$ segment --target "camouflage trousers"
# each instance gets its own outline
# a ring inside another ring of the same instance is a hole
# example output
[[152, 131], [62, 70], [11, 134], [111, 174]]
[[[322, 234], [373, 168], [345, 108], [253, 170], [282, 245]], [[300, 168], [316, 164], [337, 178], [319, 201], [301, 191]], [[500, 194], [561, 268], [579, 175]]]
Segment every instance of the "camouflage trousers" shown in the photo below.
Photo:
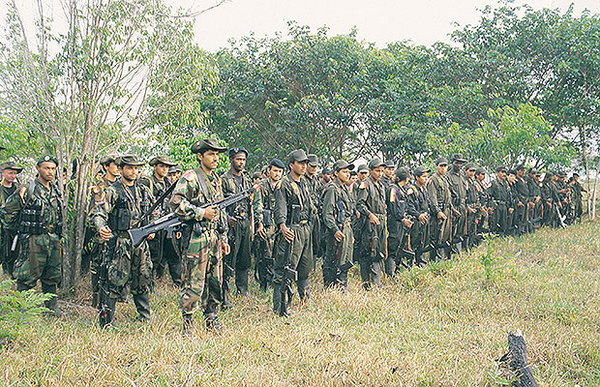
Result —
[[193, 232], [190, 241], [187, 253], [183, 260], [183, 286], [180, 301], [180, 306], [184, 315], [191, 315], [200, 304], [205, 314], [214, 313], [222, 300], [222, 253], [220, 245], [220, 239], [216, 230], [209, 230], [199, 234]]
[[60, 238], [55, 234], [42, 234], [19, 240], [19, 255], [14, 268], [18, 286], [28, 288], [34, 288], [39, 279], [43, 286], [59, 286], [62, 276], [62, 262]]
[[113, 258], [108, 267], [108, 290], [111, 298], [120, 298], [128, 283], [132, 295], [139, 295], [148, 293], [152, 278], [152, 264], [146, 240], [138, 247], [134, 249], [129, 238], [120, 236], [116, 242]]

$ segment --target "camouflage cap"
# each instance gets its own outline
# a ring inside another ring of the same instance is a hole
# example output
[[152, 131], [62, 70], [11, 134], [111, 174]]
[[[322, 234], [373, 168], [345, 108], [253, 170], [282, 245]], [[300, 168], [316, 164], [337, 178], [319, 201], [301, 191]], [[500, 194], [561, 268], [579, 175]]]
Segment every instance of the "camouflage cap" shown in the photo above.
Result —
[[161, 164], [171, 167], [176, 165], [176, 163], [170, 160], [167, 155], [160, 155], [151, 159], [149, 163], [150, 166], [153, 166]]
[[[344, 160], [338, 160], [334, 163], [333, 168], [336, 172], [342, 170], [342, 169], [346, 169], [353, 170], [354, 168], [354, 164], [351, 164]], [[325, 174], [325, 170], [324, 169], [323, 174]]]
[[318, 156], [315, 154], [308, 154], [307, 156], [309, 165], [310, 165], [313, 167], [315, 167], [319, 165]]
[[368, 172], [368, 166], [366, 164], [363, 164], [359, 165], [357, 169], [359, 173], [360, 172]]
[[200, 140], [195, 143], [191, 146], [191, 152], [195, 154], [200, 153], [206, 150], [214, 150], [220, 152], [225, 152], [228, 148], [219, 146], [217, 139], [213, 138], [208, 138], [206, 139]]
[[50, 155], [46, 155], [38, 159], [36, 165], [38, 166], [44, 162], [51, 162], [58, 166], [58, 161], [55, 157]]
[[147, 163], [139, 159], [137, 155], [131, 154], [127, 154], [119, 157], [117, 161], [117, 165], [121, 167], [125, 165], [134, 166], [142, 166], [146, 164]]
[[485, 175], [486, 173], [486, 171], [482, 168], [478, 168], [475, 173], [477, 175], [481, 175], [481, 174]]
[[453, 154], [451, 158], [451, 162], [466, 163], [467, 161], [462, 154], [458, 153], [457, 154]]
[[408, 168], [404, 167], [399, 167], [396, 171], [396, 177], [401, 181], [403, 181], [407, 179], [410, 175]]
[[375, 157], [370, 161], [368, 166], [370, 170], [383, 166], [385, 166], [385, 164], [379, 157]]
[[443, 157], [439, 157], [435, 162], [436, 166], [442, 165], [446, 165], [448, 164], [448, 160], [445, 158]]
[[508, 170], [507, 166], [505, 165], [499, 165], [499, 166], [495, 168], [496, 172], [507, 172]]
[[427, 172], [428, 174], [430, 171], [430, 169], [425, 166], [420, 166], [414, 169], [416, 170], [413, 171], [413, 175], [419, 177], [423, 175], [423, 174]]
[[3, 171], [8, 169], [16, 171], [18, 173], [20, 173], [23, 169], [22, 167], [18, 167], [13, 161], [7, 161], [0, 164], [0, 170]]
[[304, 150], [300, 149], [298, 149], [293, 151], [288, 154], [288, 160], [290, 163], [297, 162], [307, 162], [308, 158]]
[[470, 162], [466, 164], [464, 168], [466, 170], [476, 170], [476, 165], [473, 163]]
[[390, 160], [389, 160], [385, 162], [385, 168], [395, 168], [395, 165], [394, 161]]
[[113, 162], [116, 162], [118, 158], [118, 156], [114, 154], [110, 154], [102, 157], [99, 161], [101, 165], [107, 165]]
[[172, 165], [169, 169], [168, 173], [171, 174], [179, 172], [182, 172], [182, 169], [180, 165], [178, 164]]

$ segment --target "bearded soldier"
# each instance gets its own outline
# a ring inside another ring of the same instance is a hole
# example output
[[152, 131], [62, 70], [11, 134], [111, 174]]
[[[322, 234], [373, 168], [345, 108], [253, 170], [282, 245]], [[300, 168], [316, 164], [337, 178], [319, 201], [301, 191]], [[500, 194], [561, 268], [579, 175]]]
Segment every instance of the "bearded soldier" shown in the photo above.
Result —
[[326, 187], [323, 202], [323, 224], [326, 230], [326, 255], [323, 264], [323, 278], [325, 287], [338, 286], [345, 290], [347, 286], [347, 274], [352, 265], [352, 258], [354, 238], [351, 226], [353, 207], [348, 188], [350, 177], [350, 171], [355, 166], [343, 160], [337, 160], [334, 166], [335, 180]]
[[227, 149], [219, 146], [216, 139], [210, 138], [195, 143], [190, 150], [196, 154], [201, 167], [186, 171], [177, 183], [169, 205], [183, 222], [194, 222], [183, 242], [183, 286], [179, 303], [182, 311], [184, 332], [189, 334], [193, 323], [193, 313], [200, 305], [203, 310], [207, 329], [222, 330], [217, 315], [217, 310], [222, 301], [222, 256], [230, 253], [230, 247], [227, 241], [227, 221], [226, 214], [218, 210], [216, 206], [204, 206], [223, 198], [222, 183], [215, 171], [218, 165], [220, 153]]
[[111, 324], [114, 316], [117, 301], [125, 291], [128, 284], [138, 313], [136, 321], [145, 322], [150, 318], [149, 292], [152, 280], [152, 263], [147, 242], [143, 241], [138, 247], [133, 246], [127, 231], [143, 221], [142, 215], [148, 211], [153, 201], [152, 195], [147, 187], [139, 182], [138, 178], [140, 169], [145, 163], [134, 155], [123, 155], [117, 161], [121, 178], [105, 190], [104, 200], [98, 203], [92, 215], [92, 221], [96, 228], [102, 241], [106, 243], [106, 248], [102, 257], [106, 272], [106, 276], [100, 280], [100, 305], [101, 309], [100, 322], [101, 327]]
[[52, 294], [52, 298], [45, 302], [45, 306], [57, 315], [62, 314], [57, 305], [56, 290], [61, 281], [62, 262], [61, 249], [62, 220], [62, 195], [55, 181], [58, 162], [53, 156], [45, 156], [37, 161], [37, 167], [38, 177], [21, 187], [18, 192], [9, 197], [3, 210], [5, 224], [9, 231], [17, 234], [11, 246], [19, 249], [14, 268], [14, 275], [17, 280], [17, 291], [24, 291], [35, 287], [38, 280], [40, 280], [42, 293]]

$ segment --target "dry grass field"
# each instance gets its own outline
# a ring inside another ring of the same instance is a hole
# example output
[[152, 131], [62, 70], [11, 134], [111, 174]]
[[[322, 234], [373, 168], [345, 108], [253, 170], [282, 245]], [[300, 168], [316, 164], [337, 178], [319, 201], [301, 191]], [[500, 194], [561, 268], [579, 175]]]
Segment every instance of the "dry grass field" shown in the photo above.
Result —
[[348, 293], [322, 289], [319, 275], [314, 276], [312, 284], [312, 302], [300, 306], [294, 298], [292, 318], [284, 319], [274, 316], [270, 309], [270, 295], [253, 288], [258, 299], [233, 298], [235, 308], [219, 315], [225, 328], [222, 334], [207, 333], [201, 326], [201, 315], [197, 316], [197, 330], [191, 338], [182, 336], [176, 291], [164, 283], [152, 298], [153, 322], [144, 324], [134, 323], [135, 311], [133, 304], [119, 304], [115, 328], [107, 331], [97, 329], [95, 312], [88, 306], [89, 296], [83, 284], [62, 307], [69, 314], [61, 319], [43, 317], [26, 326], [13, 341], [0, 347], [0, 386], [171, 386], [224, 385], [278, 386], [283, 385], [456, 386], [505, 385], [509, 382], [497, 361], [507, 350], [507, 333], [520, 328], [525, 338], [534, 374], [540, 384], [546, 386], [600, 386], [600, 224], [584, 223], [565, 230], [542, 229], [535, 234], [517, 238], [489, 240], [477, 249], [454, 260], [404, 272], [381, 290], [366, 292], [359, 287], [357, 268], [353, 269]]

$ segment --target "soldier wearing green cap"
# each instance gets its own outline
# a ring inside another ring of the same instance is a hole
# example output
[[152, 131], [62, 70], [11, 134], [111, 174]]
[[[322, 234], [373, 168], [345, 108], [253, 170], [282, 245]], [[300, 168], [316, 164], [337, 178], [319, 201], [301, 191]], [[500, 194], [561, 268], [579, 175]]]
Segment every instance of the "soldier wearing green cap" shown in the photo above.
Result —
[[292, 283], [295, 279], [301, 302], [309, 298], [309, 275], [313, 268], [313, 252], [311, 226], [314, 210], [309, 183], [305, 176], [309, 160], [304, 150], [299, 149], [291, 152], [288, 156], [288, 163], [289, 173], [282, 178], [280, 186], [275, 192], [275, 210], [274, 221], [280, 232], [277, 236], [274, 268], [273, 287], [273, 311], [283, 317], [288, 317], [289, 295]]
[[[227, 208], [227, 214], [229, 229], [228, 235], [231, 252], [224, 257], [223, 274], [223, 308], [231, 307], [228, 297], [230, 290], [229, 280], [234, 276], [237, 293], [243, 296], [249, 296], [249, 270], [251, 266], [251, 243], [254, 232], [253, 208], [250, 197]], [[249, 189], [253, 186], [251, 178], [245, 169], [248, 152], [243, 146], [229, 149], [230, 169], [221, 176], [223, 193], [225, 196], [234, 195]]]
[[98, 307], [99, 289], [98, 272], [101, 256], [100, 252], [104, 242], [102, 242], [98, 236], [97, 231], [91, 219], [95, 207], [100, 203], [104, 201], [104, 194], [107, 188], [113, 184], [120, 175], [118, 167], [116, 163], [117, 159], [117, 155], [106, 155], [100, 159], [101, 166], [104, 172], [103, 176], [90, 190], [88, 212], [82, 257], [82, 269], [89, 265], [91, 277], [92, 289], [92, 307]]
[[9, 229], [17, 233], [11, 247], [18, 248], [18, 254], [14, 267], [14, 275], [17, 280], [17, 291], [24, 291], [34, 287], [40, 279], [42, 292], [55, 295], [44, 304], [57, 315], [62, 314], [57, 306], [56, 293], [57, 287], [61, 281], [61, 272], [62, 262], [61, 251], [62, 213], [63, 200], [61, 193], [55, 181], [57, 170], [57, 160], [51, 156], [44, 156], [37, 161], [37, 168], [38, 176], [27, 184], [23, 185], [16, 193], [9, 197], [2, 211], [4, 223]]
[[137, 321], [147, 321], [150, 317], [149, 293], [152, 280], [152, 264], [147, 242], [143, 241], [138, 247], [133, 247], [127, 231], [142, 222], [141, 216], [148, 211], [154, 199], [148, 187], [139, 182], [140, 167], [146, 164], [134, 155], [125, 155], [118, 158], [117, 163], [121, 178], [105, 190], [103, 200], [97, 204], [92, 214], [91, 219], [98, 232], [100, 240], [107, 244], [101, 260], [106, 273], [100, 280], [100, 299], [99, 304], [102, 309], [99, 322], [102, 327], [112, 323], [117, 301], [123, 295], [128, 284], [138, 313]]
[[[166, 155], [159, 155], [150, 160], [149, 165], [153, 168], [153, 172], [151, 176], [143, 176], [139, 178], [139, 183], [148, 187], [151, 194], [156, 199], [162, 196], [167, 190], [170, 187], [171, 183], [168, 177], [169, 173], [169, 168], [177, 165]], [[165, 245], [172, 242], [166, 239], [166, 230], [157, 233], [153, 239], [148, 241], [148, 245], [152, 261], [153, 269], [153, 283], [163, 277], [166, 262], [165, 249]], [[171, 274], [173, 282], [179, 286], [181, 283], [181, 267], [177, 263], [176, 257], [170, 256], [171, 266]], [[168, 201], [166, 198], [157, 209], [156, 217], [161, 217], [169, 213], [168, 205]]]
[[509, 195], [510, 190], [507, 179], [507, 166], [501, 165], [496, 168], [496, 179], [492, 181], [488, 191], [490, 198], [490, 206], [493, 212], [493, 216], [490, 217], [490, 231], [500, 235], [505, 235], [509, 232], [508, 221], [508, 211], [510, 198]]
[[352, 258], [354, 238], [351, 226], [351, 221], [353, 210], [353, 205], [349, 190], [350, 172], [355, 166], [343, 160], [337, 160], [334, 166], [335, 180], [326, 186], [324, 194], [322, 219], [325, 230], [325, 241], [326, 251], [322, 269], [324, 285], [328, 287], [338, 286], [342, 289], [347, 289], [347, 274], [352, 265]]
[[322, 210], [322, 202], [321, 202], [324, 186], [323, 182], [319, 179], [317, 172], [318, 172], [319, 164], [318, 156], [315, 154], [307, 154], [308, 162], [305, 177], [309, 184], [311, 194], [312, 202], [315, 207], [313, 214], [313, 218], [311, 219], [313, 252], [313, 269], [316, 268], [316, 260], [321, 257], [321, 238], [322, 240], [321, 219], [319, 214]]
[[432, 221], [431, 240], [434, 246], [430, 253], [430, 260], [436, 260], [442, 259], [440, 249], [444, 250], [444, 255], [446, 259], [450, 259], [451, 255], [452, 229], [452, 195], [449, 182], [447, 178], [448, 160], [442, 157], [436, 161], [436, 172], [431, 176], [430, 180], [427, 184], [427, 190], [431, 199]]
[[385, 187], [381, 181], [383, 175], [385, 163], [379, 158], [375, 157], [369, 163], [369, 177], [360, 183], [358, 195], [357, 208], [360, 215], [364, 219], [360, 233], [361, 243], [359, 260], [361, 275], [363, 286], [366, 290], [370, 289], [372, 285], [381, 286], [381, 262], [386, 259], [387, 255], [386, 195], [385, 191]]
[[[0, 164], [0, 167], [2, 175], [2, 179], [0, 187], [0, 208], [6, 204], [7, 200], [17, 189], [17, 176], [22, 170], [22, 168], [17, 166], [13, 161], [8, 161]], [[4, 273], [12, 277], [13, 273], [14, 264], [17, 256], [16, 251], [11, 250], [11, 245], [12, 241], [16, 235], [15, 231], [10, 232], [9, 230], [2, 227], [0, 222], [0, 260]]]
[[169, 204], [181, 221], [192, 222], [194, 226], [182, 237], [183, 265], [183, 282], [180, 303], [183, 319], [184, 333], [190, 333], [193, 323], [193, 313], [200, 307], [204, 314], [207, 329], [222, 329], [217, 317], [218, 308], [222, 301], [222, 256], [230, 253], [230, 247], [227, 241], [228, 228], [226, 214], [218, 210], [216, 206], [203, 207], [203, 205], [223, 199], [221, 180], [215, 171], [218, 165], [220, 153], [224, 152], [227, 148], [219, 146], [216, 139], [210, 138], [196, 142], [190, 149], [196, 156], [200, 164], [198, 168], [186, 171], [178, 181]]
[[413, 255], [408, 253], [408, 235], [414, 223], [414, 218], [408, 214], [407, 203], [408, 197], [407, 193], [409, 188], [408, 183], [410, 173], [406, 167], [401, 167], [396, 170], [396, 174], [395, 182], [388, 187], [386, 195], [388, 219], [388, 257], [385, 263], [385, 271], [387, 275], [394, 276], [397, 270], [401, 267], [411, 267]]
[[467, 161], [462, 154], [454, 154], [451, 158], [451, 167], [446, 175], [447, 180], [449, 184], [451, 195], [453, 219], [452, 222], [452, 243], [455, 247], [458, 250], [467, 248], [467, 208], [466, 204], [467, 190], [466, 180], [463, 170], [463, 166]]

